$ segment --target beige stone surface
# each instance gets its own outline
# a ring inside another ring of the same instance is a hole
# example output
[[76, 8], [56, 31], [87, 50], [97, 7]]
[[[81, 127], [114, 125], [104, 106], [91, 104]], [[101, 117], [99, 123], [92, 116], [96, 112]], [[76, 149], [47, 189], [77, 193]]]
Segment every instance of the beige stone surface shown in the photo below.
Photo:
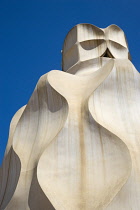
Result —
[[89, 101], [89, 108], [93, 116], [96, 121], [119, 137], [127, 146], [130, 152], [132, 162], [132, 166], [131, 175], [128, 180], [126, 184], [118, 194], [115, 199], [107, 209], [111, 210], [113, 209], [117, 210], [119, 205], [121, 210], [126, 209], [140, 209], [140, 155], [140, 93], [140, 75], [130, 61], [126, 60], [117, 60], [112, 72], [107, 79], [103, 83], [94, 93], [91, 97]]
[[112, 25], [102, 29], [90, 24], [80, 24], [71, 29], [64, 42], [62, 54], [62, 67], [63, 71], [54, 70], [44, 75], [40, 78], [30, 99], [27, 105], [23, 107], [16, 113], [11, 122], [8, 142], [2, 166], [0, 170], [0, 209], [13, 210], [55, 210], [121, 210], [136, 210], [140, 209], [140, 144], [139, 136], [140, 114], [140, 78], [139, 74], [131, 62], [127, 43], [124, 32], [117, 25]]

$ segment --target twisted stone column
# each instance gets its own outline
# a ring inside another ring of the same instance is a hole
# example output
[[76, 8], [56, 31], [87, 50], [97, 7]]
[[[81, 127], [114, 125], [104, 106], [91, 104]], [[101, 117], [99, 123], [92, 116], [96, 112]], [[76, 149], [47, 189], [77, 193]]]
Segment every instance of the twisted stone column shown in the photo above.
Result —
[[62, 71], [55, 70], [51, 71], [40, 78], [32, 95], [27, 105], [23, 107], [16, 113], [11, 122], [8, 142], [2, 167], [0, 171], [0, 209], [13, 210], [25, 210], [29, 209], [34, 210], [104, 210], [102, 209], [111, 210], [140, 210], [140, 141], [139, 137], [140, 113], [140, 78], [139, 74], [131, 62], [128, 47], [124, 33], [118, 26], [112, 25], [104, 29], [102, 29], [90, 24], [80, 24], [71, 29], [64, 42], [62, 53]]

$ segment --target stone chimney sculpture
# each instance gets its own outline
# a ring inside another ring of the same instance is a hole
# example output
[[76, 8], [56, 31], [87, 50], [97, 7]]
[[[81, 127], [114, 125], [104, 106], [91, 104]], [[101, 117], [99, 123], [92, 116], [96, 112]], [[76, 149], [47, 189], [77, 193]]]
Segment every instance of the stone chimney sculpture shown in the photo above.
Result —
[[8, 142], [2, 166], [0, 172], [0, 209], [13, 210], [113, 210], [136, 210], [140, 209], [140, 75], [131, 62], [127, 42], [123, 31], [117, 25], [111, 25], [104, 29], [102, 29], [90, 24], [77, 24], [68, 34], [64, 42], [62, 53], [62, 71], [54, 70], [44, 75], [40, 78], [30, 99], [27, 105], [23, 107], [16, 113], [11, 122]]

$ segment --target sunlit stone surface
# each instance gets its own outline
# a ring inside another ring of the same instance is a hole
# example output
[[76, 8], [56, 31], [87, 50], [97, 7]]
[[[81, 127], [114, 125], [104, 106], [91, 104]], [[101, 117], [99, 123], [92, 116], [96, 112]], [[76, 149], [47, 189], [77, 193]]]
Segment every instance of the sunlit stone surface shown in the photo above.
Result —
[[104, 29], [102, 29], [90, 24], [79, 24], [70, 30], [65, 39], [62, 52], [62, 71], [54, 70], [44, 75], [40, 78], [30, 99], [27, 105], [23, 107], [16, 113], [11, 122], [8, 142], [2, 167], [0, 171], [0, 209], [13, 210], [101, 210], [140, 210], [140, 116], [140, 75], [131, 62], [128, 47], [124, 33], [117, 25], [111, 25]]

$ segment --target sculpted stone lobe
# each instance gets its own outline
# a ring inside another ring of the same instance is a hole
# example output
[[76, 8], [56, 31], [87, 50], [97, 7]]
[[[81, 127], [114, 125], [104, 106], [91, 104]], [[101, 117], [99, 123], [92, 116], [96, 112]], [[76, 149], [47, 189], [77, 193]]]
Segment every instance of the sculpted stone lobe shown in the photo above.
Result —
[[[73, 28], [71, 30], [67, 35], [64, 43], [63, 50], [63, 56], [62, 67], [63, 71], [67, 71], [67, 70], [75, 67], [76, 66], [82, 64], [80, 63], [85, 63], [85, 61], [92, 61], [96, 59], [97, 58], [103, 57], [107, 57], [119, 59], [127, 59], [130, 57], [127, 43], [124, 32], [119, 27], [115, 25], [111, 25], [104, 29], [101, 29], [93, 25], [89, 24], [80, 24], [78, 25], [77, 25]], [[98, 63], [99, 58], [95, 61]]]
[[11, 122], [8, 142], [2, 166], [0, 170], [0, 209], [13, 210], [17, 209], [24, 210], [28, 209], [35, 210], [42, 210], [46, 209], [51, 210], [119, 210], [136, 210], [140, 209], [140, 166], [139, 162], [140, 158], [139, 128], [140, 122], [140, 79], [139, 74], [131, 62], [127, 43], [124, 32], [117, 25], [111, 25], [104, 29], [102, 29], [90, 24], [78, 24], [68, 33], [64, 42], [62, 53], [62, 71], [54, 70], [44, 75], [40, 78], [30, 99], [27, 105], [23, 107], [16, 113]]

